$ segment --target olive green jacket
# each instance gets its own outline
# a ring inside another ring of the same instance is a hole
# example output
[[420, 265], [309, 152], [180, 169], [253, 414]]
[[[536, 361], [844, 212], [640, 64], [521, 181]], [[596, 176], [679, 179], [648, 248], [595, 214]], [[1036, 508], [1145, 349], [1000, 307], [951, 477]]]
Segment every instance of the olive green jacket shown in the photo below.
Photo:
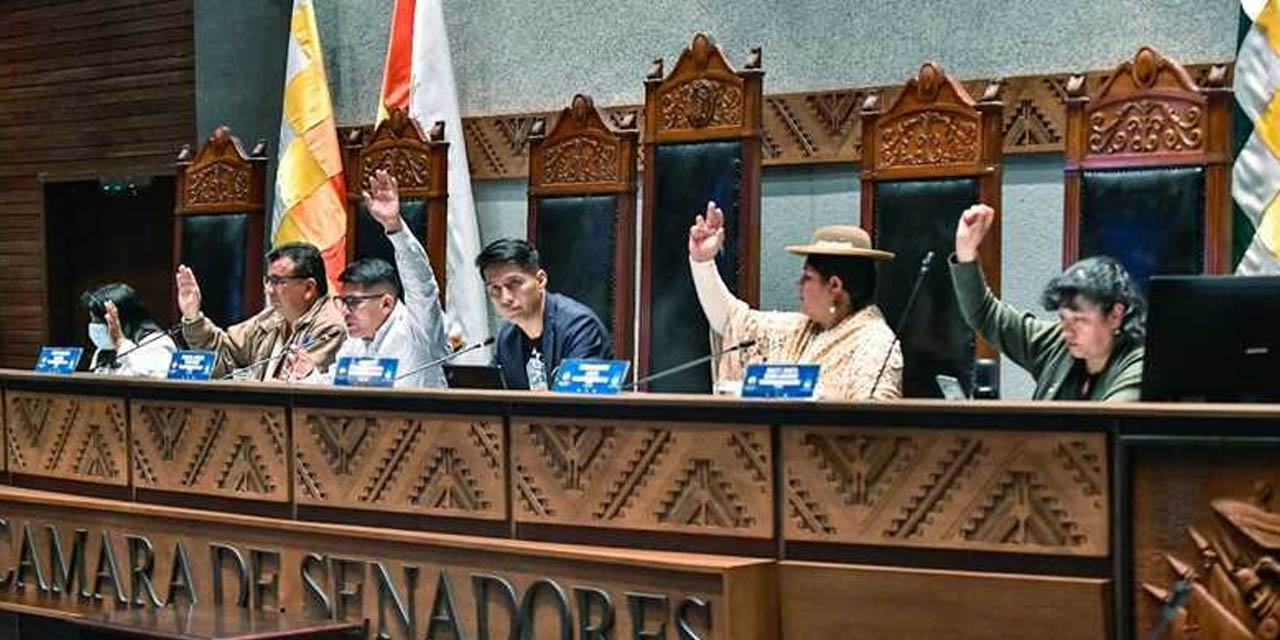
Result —
[[[1058, 323], [1036, 318], [1033, 314], [1023, 312], [997, 299], [986, 284], [978, 262], [957, 263], [953, 254], [950, 261], [952, 279], [959, 305], [968, 324], [1003, 354], [1031, 373], [1036, 382], [1033, 399], [1076, 399], [1077, 388], [1067, 381], [1078, 361], [1069, 353]], [[1089, 395], [1090, 400], [1113, 401], [1135, 401], [1139, 399], [1144, 357], [1144, 347], [1124, 339], [1118, 343], [1103, 371], [1099, 375]]]

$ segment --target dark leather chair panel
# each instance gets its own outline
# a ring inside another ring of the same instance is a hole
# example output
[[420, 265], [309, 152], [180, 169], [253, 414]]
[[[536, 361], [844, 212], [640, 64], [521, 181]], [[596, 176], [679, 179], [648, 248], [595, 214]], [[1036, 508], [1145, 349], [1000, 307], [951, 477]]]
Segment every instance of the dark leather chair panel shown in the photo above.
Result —
[[[708, 200], [715, 200], [725, 212], [726, 239], [737, 237], [741, 163], [741, 141], [661, 145], [654, 150], [656, 170], [654, 212], [652, 224], [651, 310], [649, 353], [650, 372], [655, 373], [683, 362], [709, 353], [708, 325], [697, 299], [688, 264], [687, 236], [695, 215], [704, 211]], [[697, 367], [652, 383], [650, 391], [675, 392], [708, 392], [712, 386], [709, 367]], [[734, 290], [738, 248], [729, 240], [717, 261], [727, 286]]]
[[544, 268], [549, 275], [549, 289], [568, 296], [590, 307], [602, 321], [612, 337], [614, 330], [614, 298], [616, 290], [615, 253], [617, 242], [615, 220], [617, 195], [546, 197], [537, 199], [538, 229], [534, 241]]
[[250, 214], [190, 215], [179, 216], [181, 227], [183, 252], [182, 263], [192, 268], [200, 282], [203, 312], [219, 326], [225, 327], [245, 319], [248, 315], [245, 288], [246, 266], [250, 258], [263, 259], [245, 255]]
[[1144, 292], [1151, 274], [1192, 274], [1202, 272], [1204, 256], [1205, 169], [1199, 166], [1138, 169], [1083, 171], [1081, 179], [1080, 256], [1110, 255], [1120, 261]]
[[[380, 224], [370, 216], [362, 199], [357, 205], [356, 218], [356, 260], [371, 257], [382, 258], [394, 265], [394, 250]], [[426, 234], [428, 213], [425, 198], [401, 198], [401, 215], [409, 229], [411, 229], [421, 244], [425, 247], [429, 246]], [[334, 274], [334, 280], [338, 274]]]
[[967, 178], [879, 182], [875, 187], [875, 247], [897, 253], [894, 260], [880, 264], [877, 285], [877, 302], [892, 327], [898, 322], [925, 253], [930, 250], [936, 252], [933, 265], [921, 288], [912, 313], [905, 323], [905, 332], [894, 326], [901, 339], [904, 361], [904, 395], [911, 397], [941, 397], [934, 378], [938, 373], [954, 376], [970, 391], [972, 383], [972, 365], [975, 353], [975, 336], [961, 315], [945, 261], [953, 251], [958, 213], [979, 199], [978, 180]]

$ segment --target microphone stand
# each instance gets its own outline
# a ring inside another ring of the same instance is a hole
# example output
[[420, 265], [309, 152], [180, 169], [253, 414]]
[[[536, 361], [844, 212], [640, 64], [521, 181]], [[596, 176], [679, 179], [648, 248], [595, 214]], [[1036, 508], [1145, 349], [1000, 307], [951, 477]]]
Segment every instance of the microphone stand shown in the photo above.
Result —
[[[269, 363], [274, 360], [289, 354], [292, 348], [286, 348], [279, 353], [263, 358], [242, 367], [234, 369], [218, 378], [218, 380], [226, 380], [231, 379], [243, 372], [250, 371], [259, 366]], [[343, 334], [342, 330], [338, 329], [334, 329], [328, 333], [319, 337], [305, 340], [300, 344], [294, 346], [301, 348], [308, 348], [329, 341]]]
[[700, 357], [640, 379], [623, 388], [624, 391], [634, 391], [641, 385], [678, 373], [713, 360], [717, 360], [726, 354], [756, 345], [756, 339], [749, 339], [740, 342], [728, 348]]
[[180, 323], [167, 331], [154, 333], [132, 347], [116, 354], [115, 358], [117, 363], [126, 356], [135, 351], [164, 337], [171, 337], [180, 332], [182, 328], [182, 324]]
[[869, 396], [873, 399], [876, 390], [893, 352], [895, 346], [899, 344], [906, 322], [913, 307], [923, 280], [930, 270], [932, 260], [936, 252], [929, 250], [922, 260], [921, 265], [906, 303], [900, 315], [897, 325], [897, 329], [894, 333], [894, 338], [887, 352], [871, 389]]
[[463, 348], [441, 357], [428, 362], [407, 372], [398, 375], [394, 380], [398, 381], [434, 367], [439, 366], [447, 362], [464, 354], [492, 345], [495, 341], [495, 337], [489, 337], [479, 343], [474, 343]]

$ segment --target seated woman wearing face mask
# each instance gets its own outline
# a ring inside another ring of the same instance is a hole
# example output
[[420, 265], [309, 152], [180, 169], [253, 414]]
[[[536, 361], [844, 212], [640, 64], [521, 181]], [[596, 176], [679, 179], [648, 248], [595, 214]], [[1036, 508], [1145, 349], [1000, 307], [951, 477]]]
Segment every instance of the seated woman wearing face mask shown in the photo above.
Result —
[[89, 364], [92, 372], [157, 377], [166, 377], [172, 355], [177, 349], [176, 344], [156, 323], [132, 287], [121, 283], [110, 283], [83, 294], [81, 299], [90, 313], [89, 336], [96, 349]]

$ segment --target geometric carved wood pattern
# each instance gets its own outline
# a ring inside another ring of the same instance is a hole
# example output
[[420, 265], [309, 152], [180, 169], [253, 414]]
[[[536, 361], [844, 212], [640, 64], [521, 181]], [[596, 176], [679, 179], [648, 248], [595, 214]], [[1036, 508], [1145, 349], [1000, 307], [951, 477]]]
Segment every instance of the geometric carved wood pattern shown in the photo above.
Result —
[[284, 408], [235, 405], [203, 405], [143, 400], [131, 402], [131, 415], [134, 461], [134, 485], [141, 488], [280, 502], [288, 500], [287, 467], [287, 426]]
[[505, 518], [506, 495], [504, 485], [506, 458], [500, 417], [484, 417], [462, 420], [426, 415], [296, 409], [294, 415], [294, 438], [296, 453], [296, 499], [299, 504], [394, 511], [442, 517], [460, 517], [496, 520]]
[[512, 478], [517, 522], [670, 531], [693, 534], [770, 538], [773, 530], [772, 461], [768, 428], [748, 425], [730, 428], [683, 424], [523, 420], [512, 420], [514, 463]]
[[[819, 91], [764, 95], [763, 162], [766, 166], [777, 165], [836, 163], [860, 164], [862, 135], [859, 111], [864, 99], [871, 93], [881, 92], [881, 104], [893, 105], [902, 87], [853, 87]], [[1004, 154], [1062, 152], [1064, 148], [1066, 86], [1071, 73], [1057, 73], [1005, 78], [1001, 98], [1005, 105], [1002, 130]], [[528, 138], [534, 122], [543, 121], [549, 131], [559, 114], [551, 111], [463, 118], [463, 127], [472, 179], [483, 180], [526, 177], [528, 170]], [[643, 110], [636, 104], [600, 108], [615, 126], [630, 115], [636, 118], [636, 126], [643, 131]], [[1112, 69], [1085, 73], [1087, 91], [1094, 92], [1102, 86]], [[975, 79], [961, 82], [971, 95], [980, 96], [989, 79]], [[1185, 65], [1192, 77], [1202, 82], [1212, 64]]]
[[785, 534], [786, 539], [860, 544], [899, 545], [1073, 555], [1105, 556], [1108, 551], [1107, 506], [1108, 502], [1106, 438], [1100, 433], [1026, 433], [873, 428], [789, 428], [783, 428]]
[[126, 423], [124, 413], [124, 402], [120, 399], [8, 391], [6, 395], [6, 445], [10, 472], [122, 486], [128, 485], [128, 458], [125, 446]]

